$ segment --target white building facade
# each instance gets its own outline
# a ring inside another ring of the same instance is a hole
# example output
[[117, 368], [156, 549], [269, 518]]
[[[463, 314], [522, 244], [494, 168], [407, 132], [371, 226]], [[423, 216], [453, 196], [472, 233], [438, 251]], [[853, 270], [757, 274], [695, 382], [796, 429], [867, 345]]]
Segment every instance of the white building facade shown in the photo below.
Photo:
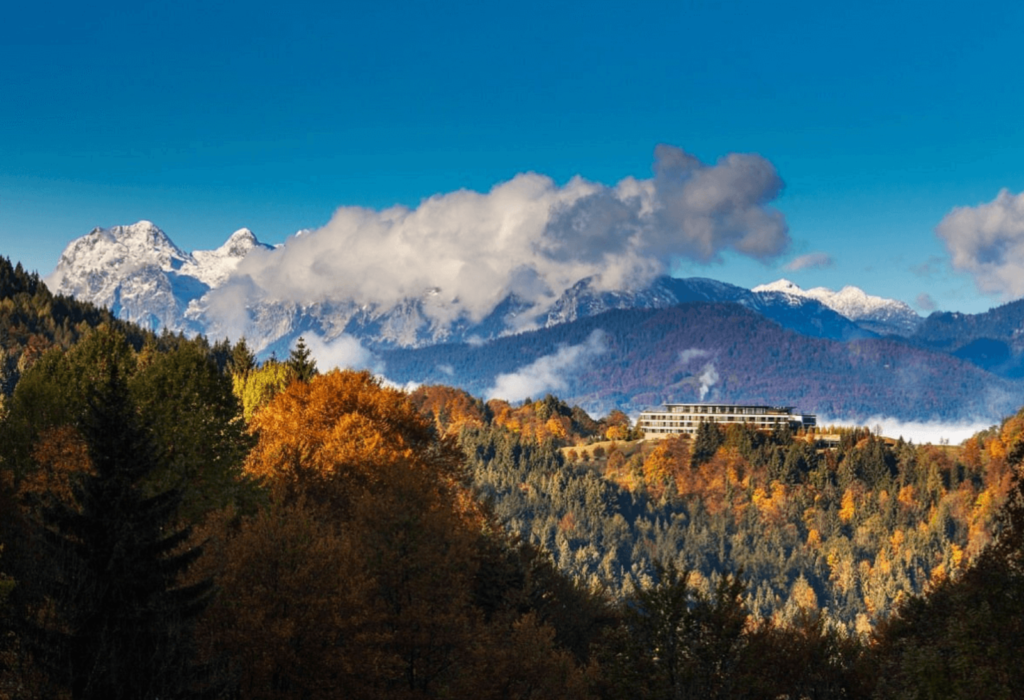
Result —
[[646, 410], [641, 413], [637, 425], [647, 437], [663, 435], [695, 434], [701, 422], [711, 422], [725, 425], [734, 423], [746, 424], [758, 429], [771, 431], [787, 423], [793, 430], [813, 428], [816, 424], [816, 416], [812, 414], [795, 414], [792, 407], [755, 406], [724, 404], [666, 404], [662, 409]]

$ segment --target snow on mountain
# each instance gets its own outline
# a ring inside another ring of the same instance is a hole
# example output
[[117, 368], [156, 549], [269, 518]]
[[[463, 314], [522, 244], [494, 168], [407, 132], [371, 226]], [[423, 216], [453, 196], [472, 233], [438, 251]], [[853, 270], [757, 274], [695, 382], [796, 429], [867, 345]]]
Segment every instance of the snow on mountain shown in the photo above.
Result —
[[596, 292], [591, 288], [591, 279], [583, 280], [564, 292], [547, 313], [543, 326], [547, 327], [576, 320], [612, 309], [659, 309], [690, 302], [720, 302], [740, 304], [785, 327], [806, 336], [842, 340], [867, 337], [874, 335], [815, 299], [793, 296], [771, 291], [757, 293], [738, 286], [706, 278], [690, 278], [682, 279], [662, 276], [643, 289]]
[[150, 328], [193, 332], [203, 330], [186, 319], [185, 313], [190, 304], [224, 281], [250, 251], [258, 247], [270, 248], [257, 240], [250, 230], [243, 229], [232, 235], [218, 250], [187, 253], [178, 248], [164, 232], [150, 221], [140, 221], [130, 226], [115, 226], [108, 229], [98, 228], [69, 244], [63, 253], [54, 272], [45, 281], [54, 292], [69, 295], [109, 308], [120, 317]]
[[866, 329], [881, 334], [891, 334], [907, 337], [913, 334], [922, 322], [921, 317], [908, 305], [902, 301], [873, 296], [854, 286], [846, 286], [838, 292], [822, 287], [804, 290], [789, 280], [781, 279], [774, 282], [753, 288], [754, 293], [775, 292], [798, 298], [807, 298], [816, 300]]
[[254, 234], [248, 228], [242, 228], [232, 234], [226, 242], [218, 249], [211, 251], [193, 251], [192, 256], [193, 262], [184, 265], [180, 273], [195, 277], [211, 288], [216, 287], [224, 283], [245, 256], [255, 248], [271, 249], [271, 247], [259, 242]]
[[[257, 249], [274, 250], [258, 241], [249, 229], [239, 229], [217, 250], [183, 252], [154, 224], [144, 221], [131, 225], [95, 230], [68, 245], [48, 283], [53, 290], [111, 308], [117, 315], [156, 330], [200, 332], [214, 338], [245, 336], [251, 347], [262, 354], [284, 353], [298, 335], [315, 335], [329, 343], [345, 335], [358, 339], [367, 349], [408, 348], [448, 343], [484, 341], [535, 328], [551, 327], [614, 309], [660, 309], [688, 302], [736, 302], [802, 335], [843, 340], [873, 335], [863, 318], [874, 322], [887, 307], [872, 300], [893, 304], [848, 287], [839, 294], [821, 290], [806, 292], [785, 281], [752, 290], [709, 279], [660, 277], [642, 288], [601, 291], [590, 277], [563, 291], [551, 304], [541, 308], [511, 294], [480, 320], [451, 312], [450, 299], [435, 287], [391, 304], [367, 303], [358, 299], [275, 300], [269, 297], [251, 298], [243, 284], [232, 287], [225, 285], [245, 257]], [[853, 289], [868, 301], [870, 308], [855, 307]]]

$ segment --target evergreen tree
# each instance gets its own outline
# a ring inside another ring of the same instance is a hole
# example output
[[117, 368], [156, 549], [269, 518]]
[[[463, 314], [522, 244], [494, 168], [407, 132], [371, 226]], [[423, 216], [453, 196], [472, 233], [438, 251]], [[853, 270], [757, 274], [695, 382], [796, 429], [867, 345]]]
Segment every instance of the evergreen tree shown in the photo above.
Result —
[[160, 469], [146, 480], [147, 494], [173, 486], [183, 488], [183, 500], [179, 513], [187, 522], [199, 522], [208, 511], [233, 503], [237, 507], [252, 494], [242, 485], [241, 467], [251, 443], [241, 420], [242, 410], [240, 402], [232, 392], [232, 379], [220, 372], [210, 350], [197, 340], [187, 340], [169, 351], [157, 354], [130, 379], [129, 387], [138, 410], [147, 426], [151, 428], [159, 457]]
[[717, 424], [709, 421], [702, 421], [699, 425], [696, 433], [691, 460], [691, 466], [695, 468], [710, 461], [724, 441], [724, 437]]
[[745, 587], [739, 575], [722, 575], [710, 596], [700, 593], [689, 583], [690, 571], [679, 571], [672, 563], [667, 566], [656, 565], [657, 584], [637, 591], [624, 605], [621, 637], [611, 639], [611, 658], [606, 659], [611, 697], [648, 698], [726, 698], [740, 695], [735, 688], [748, 613], [742, 600]]
[[294, 372], [299, 380], [309, 382], [312, 378], [318, 374], [315, 359], [313, 359], [311, 353], [305, 343], [304, 338], [300, 336], [297, 341], [296, 346], [291, 352], [287, 364]]
[[255, 369], [257, 365], [256, 356], [249, 347], [243, 335], [232, 349], [228, 362], [228, 369], [231, 375], [241, 376]]
[[82, 428], [92, 467], [74, 486], [71, 501], [56, 501], [44, 510], [41, 542], [47, 565], [40, 585], [49, 602], [34, 634], [39, 661], [55, 681], [69, 689], [72, 699], [137, 700], [192, 697], [203, 676], [192, 662], [191, 624], [206, 605], [212, 589], [210, 580], [179, 587], [178, 581], [200, 553], [197, 547], [182, 552], [190, 531], [171, 527], [182, 494], [172, 489], [147, 498], [140, 485], [157, 466], [157, 452], [147, 431], [139, 424], [127, 387], [113, 362], [106, 362], [106, 379], [91, 396]]

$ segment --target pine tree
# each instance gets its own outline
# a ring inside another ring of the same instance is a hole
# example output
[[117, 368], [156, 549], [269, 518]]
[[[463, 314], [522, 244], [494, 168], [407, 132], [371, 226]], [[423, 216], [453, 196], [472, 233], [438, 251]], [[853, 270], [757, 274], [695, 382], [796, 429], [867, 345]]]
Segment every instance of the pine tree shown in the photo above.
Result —
[[315, 359], [313, 359], [310, 351], [306, 345], [303, 337], [300, 336], [297, 341], [296, 346], [291, 352], [287, 364], [295, 373], [298, 379], [305, 382], [309, 382], [312, 378], [318, 374]]
[[691, 466], [695, 468], [710, 461], [724, 441], [722, 433], [717, 424], [709, 421], [702, 421], [699, 425], [696, 433], [691, 460]]
[[71, 501], [56, 501], [44, 510], [41, 535], [47, 566], [41, 585], [48, 598], [47, 612], [35, 635], [40, 662], [55, 681], [69, 689], [73, 700], [95, 699], [116, 700], [193, 697], [202, 675], [192, 661], [192, 622], [205, 607], [213, 588], [210, 580], [179, 587], [178, 580], [201, 553], [197, 547], [182, 552], [190, 531], [171, 527], [182, 493], [172, 489], [147, 498], [140, 485], [157, 466], [157, 452], [147, 431], [139, 424], [127, 387], [113, 362], [107, 362], [103, 383], [92, 393], [81, 430], [87, 444], [92, 469], [74, 487]]
[[242, 376], [256, 368], [257, 364], [255, 355], [249, 347], [244, 336], [232, 348], [230, 357], [228, 361], [228, 370], [233, 375]]

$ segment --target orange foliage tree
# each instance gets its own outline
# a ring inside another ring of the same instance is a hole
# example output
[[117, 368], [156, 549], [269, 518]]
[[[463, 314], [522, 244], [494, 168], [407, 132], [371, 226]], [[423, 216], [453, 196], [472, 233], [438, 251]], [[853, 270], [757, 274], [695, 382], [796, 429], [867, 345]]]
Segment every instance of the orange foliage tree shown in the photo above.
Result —
[[439, 437], [401, 392], [383, 387], [368, 372], [332, 372], [305, 382], [294, 382], [253, 418], [252, 427], [259, 439], [245, 466], [248, 473], [268, 484], [282, 502], [291, 503], [305, 499], [346, 536], [351, 553], [374, 583], [364, 606], [380, 615], [376, 645], [377, 691], [396, 697], [415, 697], [444, 682], [457, 650], [466, 648], [473, 615], [468, 600], [472, 571], [470, 550], [477, 517], [465, 486], [461, 455], [452, 439]]
[[441, 385], [421, 386], [409, 394], [409, 401], [423, 414], [433, 419], [435, 427], [440, 434], [456, 434], [464, 425], [483, 426], [486, 422], [486, 410], [482, 403], [463, 390]]
[[[208, 650], [223, 649], [233, 661], [232, 674], [246, 697], [301, 698], [359, 697], [418, 698], [447, 696], [516, 697], [516, 686], [529, 689], [522, 697], [556, 697], [565, 692], [567, 655], [556, 650], [542, 659], [523, 656], [519, 648], [549, 642], [551, 631], [518, 613], [487, 616], [477, 603], [483, 533], [490, 527], [467, 488], [461, 452], [451, 437], [439, 437], [432, 424], [402, 392], [381, 386], [369, 373], [335, 371], [290, 385], [254, 416], [250, 427], [259, 438], [246, 463], [246, 472], [266, 484], [272, 495], [269, 511], [219, 527], [218, 581], [224, 593], [203, 631]], [[535, 693], [539, 681], [550, 693]]]

